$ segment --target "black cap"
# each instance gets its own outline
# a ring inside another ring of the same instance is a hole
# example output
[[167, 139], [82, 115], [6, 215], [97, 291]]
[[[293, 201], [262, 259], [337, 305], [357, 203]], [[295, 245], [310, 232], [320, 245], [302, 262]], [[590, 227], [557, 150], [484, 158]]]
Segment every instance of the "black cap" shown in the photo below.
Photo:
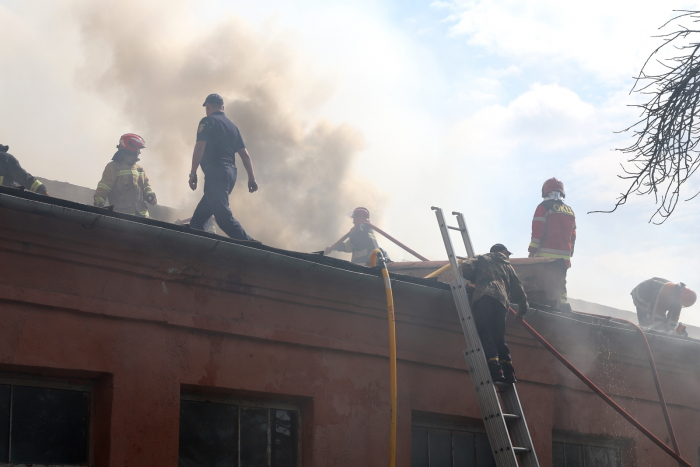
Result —
[[0, 152], [7, 152], [9, 150], [9, 146], [8, 145], [4, 145], [0, 144]]
[[507, 254], [512, 255], [512, 253], [502, 244], [496, 244], [492, 246], [490, 250], [491, 253], [496, 252], [500, 252], [505, 251]]
[[222, 105], [224, 104], [223, 98], [219, 95], [215, 93], [211, 94], [209, 94], [206, 98], [202, 106], [206, 106], [207, 103]]

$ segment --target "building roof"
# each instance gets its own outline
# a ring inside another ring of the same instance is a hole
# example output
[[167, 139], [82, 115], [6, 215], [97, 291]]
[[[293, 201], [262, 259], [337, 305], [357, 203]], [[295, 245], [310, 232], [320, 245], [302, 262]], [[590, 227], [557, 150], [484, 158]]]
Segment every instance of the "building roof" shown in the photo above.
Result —
[[[147, 218], [142, 218], [112, 211], [108, 208], [100, 208], [53, 197], [40, 195], [23, 189], [0, 186], [0, 207], [80, 223], [87, 229], [97, 226], [111, 230], [140, 233], [149, 237], [161, 238], [167, 234], [171, 239], [173, 235], [181, 242], [206, 241], [209, 249], [217, 248], [217, 244], [234, 245], [250, 250], [271, 253], [279, 259], [298, 260], [309, 263], [321, 265], [337, 270], [381, 277], [381, 273], [377, 269], [366, 267], [318, 253], [304, 253], [272, 247], [255, 241], [241, 241], [175, 224]], [[439, 280], [422, 278], [427, 274], [445, 265], [446, 261], [389, 263], [390, 277], [401, 284], [422, 286], [411, 290], [417, 292], [424, 288], [448, 291], [451, 286], [443, 281], [451, 276], [450, 270], [440, 275]], [[626, 334], [634, 331], [627, 325], [621, 324], [605, 318], [598, 318], [563, 312], [545, 304], [534, 301], [532, 319], [539, 313], [555, 318], [564, 318], [566, 322], [593, 325], [614, 333], [619, 332]], [[547, 274], [540, 274], [543, 270], [551, 267], [555, 261], [545, 258], [513, 258], [511, 261], [521, 276], [523, 268], [530, 269], [529, 275], [535, 277], [534, 282], [523, 280], [528, 291], [527, 283], [531, 284], [529, 292], [531, 298], [536, 289], [549, 282]], [[662, 340], [691, 343], [695, 345], [700, 342], [694, 339], [663, 334], [655, 334]], [[544, 291], [540, 296], [545, 296]]]

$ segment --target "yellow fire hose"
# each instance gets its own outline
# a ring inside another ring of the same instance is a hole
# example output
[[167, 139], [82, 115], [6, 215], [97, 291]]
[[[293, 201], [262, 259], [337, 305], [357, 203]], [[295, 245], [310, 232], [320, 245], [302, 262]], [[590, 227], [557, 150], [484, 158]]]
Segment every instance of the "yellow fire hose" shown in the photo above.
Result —
[[396, 453], [397, 412], [397, 375], [396, 352], [395, 319], [392, 289], [389, 274], [383, 254], [379, 249], [375, 249], [371, 254], [370, 259], [370, 266], [375, 268], [378, 255], [385, 288], [388, 314], [390, 350], [390, 388], [391, 410], [390, 441], [390, 450], [389, 467], [395, 467]]
[[[427, 279], [439, 276], [440, 274], [449, 268], [450, 268], [450, 266], [449, 262], [447, 262], [449, 263], [430, 274], [424, 277], [425, 278]], [[464, 260], [458, 259], [458, 263], [461, 264]]]

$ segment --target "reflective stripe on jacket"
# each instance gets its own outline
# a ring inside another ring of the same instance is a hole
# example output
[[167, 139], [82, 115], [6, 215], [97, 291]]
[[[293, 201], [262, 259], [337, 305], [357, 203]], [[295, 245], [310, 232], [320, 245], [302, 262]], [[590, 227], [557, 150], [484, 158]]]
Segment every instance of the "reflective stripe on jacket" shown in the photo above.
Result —
[[568, 268], [570, 264], [570, 259], [573, 255], [576, 236], [576, 227], [574, 211], [560, 200], [545, 200], [536, 209], [532, 223], [532, 236], [528, 251], [536, 257], [544, 257], [561, 258], [565, 260]]
[[40, 181], [23, 169], [16, 158], [11, 154], [3, 152], [4, 153], [0, 153], [0, 185], [12, 187], [22, 186], [35, 193], [39, 187], [43, 185]]
[[94, 195], [94, 205], [102, 207], [108, 202], [114, 206], [114, 211], [145, 217], [149, 216], [145, 197], [153, 192], [148, 179], [143, 168], [137, 164], [130, 165], [123, 160], [116, 160], [107, 164]]

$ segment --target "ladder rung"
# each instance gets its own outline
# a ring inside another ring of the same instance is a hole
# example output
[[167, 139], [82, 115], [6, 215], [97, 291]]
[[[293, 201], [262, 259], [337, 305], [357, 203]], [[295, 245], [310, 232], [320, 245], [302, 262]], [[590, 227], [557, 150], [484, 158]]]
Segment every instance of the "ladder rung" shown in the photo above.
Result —
[[520, 447], [512, 447], [513, 450], [516, 455], [525, 454], [531, 452], [531, 450], [530, 448]]
[[448, 229], [454, 230], [462, 232], [464, 230], [458, 227], [448, 226], [447, 226]]
[[503, 414], [503, 416], [506, 422], [508, 423], [517, 421], [521, 419], [521, 416], [513, 414]]

